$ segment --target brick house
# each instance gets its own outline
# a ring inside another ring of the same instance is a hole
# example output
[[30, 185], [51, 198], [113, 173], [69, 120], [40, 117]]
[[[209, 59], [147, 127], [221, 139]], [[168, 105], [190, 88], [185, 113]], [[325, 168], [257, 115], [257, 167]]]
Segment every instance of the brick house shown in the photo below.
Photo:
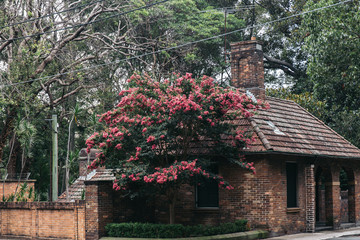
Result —
[[[239, 167], [222, 163], [220, 152], [218, 171], [235, 189], [230, 191], [218, 189], [217, 184], [211, 183], [196, 187], [185, 185], [181, 188], [175, 209], [176, 223], [189, 224], [216, 224], [233, 221], [237, 219], [248, 219], [251, 227], [267, 229], [274, 235], [302, 232], [313, 232], [320, 228], [328, 227], [336, 229], [341, 227], [358, 225], [360, 218], [360, 150], [294, 102], [265, 96], [264, 81], [263, 54], [260, 42], [255, 40], [232, 44], [231, 60], [232, 76], [232, 86], [252, 92], [258, 98], [266, 100], [272, 106], [267, 110], [262, 110], [250, 119], [239, 119], [236, 123], [239, 128], [252, 130], [256, 141], [244, 152], [247, 161], [254, 162], [257, 174], [255, 175]], [[133, 221], [168, 222], [168, 206], [160, 198], [153, 202], [142, 199], [131, 200], [122, 198], [119, 193], [112, 190], [112, 182], [114, 178], [110, 170], [104, 169], [88, 172], [85, 165], [95, 157], [95, 151], [87, 155], [84, 148], [79, 157], [80, 176], [70, 189], [70, 202], [79, 203], [85, 198], [84, 209], [84, 235], [86, 239], [97, 239], [104, 235], [104, 227], [107, 223]], [[64, 204], [68, 201], [64, 194], [58, 199], [59, 204]], [[341, 191], [341, 185], [346, 185], [346, 191]]]
[[[251, 128], [256, 140], [245, 152], [246, 160], [254, 163], [258, 174], [254, 175], [236, 166], [219, 165], [219, 173], [236, 188], [231, 191], [209, 188], [207, 192], [199, 188], [184, 187], [182, 200], [176, 210], [177, 222], [188, 224], [199, 223], [210, 223], [214, 224], [243, 218], [248, 219], [252, 227], [262, 227], [270, 230], [273, 235], [301, 232], [312, 232], [323, 227], [328, 227], [337, 229], [343, 226], [356, 226], [360, 221], [360, 150], [297, 104], [291, 101], [265, 96], [263, 58], [261, 42], [254, 40], [232, 44], [231, 59], [232, 86], [252, 92], [256, 97], [267, 101], [270, 105], [270, 109], [261, 111], [249, 120], [242, 119], [237, 122], [239, 128]], [[347, 186], [347, 191], [340, 191], [340, 172], [347, 177], [342, 178], [342, 184]]]
[[[176, 222], [186, 224], [216, 224], [241, 219], [248, 219], [252, 227], [268, 229], [272, 235], [277, 235], [300, 232], [313, 232], [318, 229], [327, 227], [337, 229], [341, 227], [357, 225], [360, 221], [360, 150], [354, 146], [318, 119], [294, 102], [265, 96], [263, 58], [261, 42], [254, 40], [232, 44], [231, 59], [232, 86], [249, 91], [258, 98], [265, 100], [270, 104], [270, 109], [261, 111], [249, 120], [241, 119], [237, 121], [238, 127], [252, 130], [256, 140], [245, 152], [246, 160], [254, 163], [257, 172], [256, 176], [240, 167], [222, 164], [220, 159], [218, 169], [219, 173], [227, 179], [235, 189], [230, 191], [218, 189], [214, 183], [204, 187], [183, 186], [175, 210]], [[143, 219], [158, 222], [167, 222], [168, 216], [168, 211], [159, 199], [160, 204], [153, 204], [152, 208], [142, 204], [119, 202], [119, 198], [115, 197], [114, 202], [117, 206], [121, 206], [114, 214], [115, 221], [125, 221]], [[342, 178], [342, 184], [347, 186], [347, 191], [340, 191], [340, 172], [346, 176]], [[149, 214], [149, 208], [154, 210]]]

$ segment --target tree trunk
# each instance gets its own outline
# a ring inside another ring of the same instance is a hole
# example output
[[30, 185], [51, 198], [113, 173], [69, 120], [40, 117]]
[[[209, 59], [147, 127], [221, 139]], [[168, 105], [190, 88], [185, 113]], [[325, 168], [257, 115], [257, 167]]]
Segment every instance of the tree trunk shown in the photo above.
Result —
[[5, 124], [1, 132], [0, 137], [0, 164], [3, 160], [3, 154], [4, 148], [6, 144], [7, 140], [9, 136], [13, 131], [14, 125], [16, 118], [16, 108], [12, 107], [8, 113], [5, 122]]
[[9, 161], [7, 165], [7, 173], [8, 173], [10, 178], [15, 176], [16, 172], [17, 160], [18, 153], [20, 152], [21, 145], [16, 136], [14, 139], [14, 142], [12, 148], [11, 154], [9, 158]]
[[169, 206], [169, 219], [170, 217], [169, 222], [171, 224], [175, 224], [175, 203], [170, 203]]
[[175, 224], [175, 209], [176, 195], [176, 191], [175, 191], [172, 189], [171, 188], [168, 192], [169, 206], [169, 224]]

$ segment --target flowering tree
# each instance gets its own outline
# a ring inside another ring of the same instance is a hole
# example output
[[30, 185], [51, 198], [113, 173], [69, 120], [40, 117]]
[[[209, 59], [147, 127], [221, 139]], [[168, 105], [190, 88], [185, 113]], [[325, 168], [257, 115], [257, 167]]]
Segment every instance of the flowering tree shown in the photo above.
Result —
[[155, 187], [157, 194], [163, 194], [168, 198], [170, 205], [170, 223], [174, 223], [174, 207], [177, 189], [184, 183], [195, 184], [202, 178], [208, 178], [218, 182], [220, 187], [232, 190], [232, 186], [220, 176], [209, 170], [214, 156], [221, 156], [228, 161], [255, 172], [254, 164], [244, 162], [240, 151], [251, 142], [251, 133], [246, 132], [242, 129], [237, 129], [233, 122], [237, 118], [250, 118], [258, 108], [265, 107], [260, 101], [254, 102], [239, 90], [217, 86], [212, 78], [204, 76], [200, 79], [193, 79], [190, 73], [184, 76], [174, 75], [173, 79], [160, 82], [152, 80], [149, 76], [134, 75], [128, 80], [129, 88], [119, 93], [121, 100], [115, 109], [102, 114], [99, 121], [107, 125], [101, 133], [96, 132], [86, 141], [88, 151], [96, 146], [100, 151], [96, 158], [88, 168], [94, 168], [103, 165], [116, 170], [117, 179], [113, 184], [114, 189], [122, 191], [131, 191], [135, 185], [137, 190], [144, 187], [154, 192]]

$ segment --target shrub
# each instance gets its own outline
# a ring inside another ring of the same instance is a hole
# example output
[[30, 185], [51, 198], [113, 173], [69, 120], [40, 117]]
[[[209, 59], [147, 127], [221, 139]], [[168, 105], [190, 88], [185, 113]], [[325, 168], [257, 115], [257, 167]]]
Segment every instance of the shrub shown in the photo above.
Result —
[[113, 237], [122, 237], [145, 238], [177, 238], [184, 237], [205, 236], [222, 234], [238, 232], [249, 230], [247, 224], [248, 220], [238, 220], [231, 223], [224, 223], [217, 226], [196, 225], [194, 226], [186, 226], [179, 224], [162, 224], [140, 223], [114, 223], [108, 224], [105, 228], [108, 236]]

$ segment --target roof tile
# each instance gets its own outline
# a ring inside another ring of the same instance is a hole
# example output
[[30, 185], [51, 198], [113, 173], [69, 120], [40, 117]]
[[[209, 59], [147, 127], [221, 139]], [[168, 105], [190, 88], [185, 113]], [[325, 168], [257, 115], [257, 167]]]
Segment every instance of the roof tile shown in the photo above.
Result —
[[[277, 152], [312, 155], [317, 155], [333, 157], [360, 158], [360, 150], [308, 112], [297, 104], [291, 101], [269, 97], [265, 98], [270, 105], [270, 109], [266, 110], [259, 110], [256, 115], [251, 118], [252, 125], [256, 124], [257, 128], [253, 128], [257, 136], [256, 141], [252, 143], [248, 151], [255, 152], [271, 150]], [[247, 124], [239, 124], [240, 129]], [[258, 144], [260, 139], [262, 147]], [[264, 145], [270, 145], [270, 149]]]

